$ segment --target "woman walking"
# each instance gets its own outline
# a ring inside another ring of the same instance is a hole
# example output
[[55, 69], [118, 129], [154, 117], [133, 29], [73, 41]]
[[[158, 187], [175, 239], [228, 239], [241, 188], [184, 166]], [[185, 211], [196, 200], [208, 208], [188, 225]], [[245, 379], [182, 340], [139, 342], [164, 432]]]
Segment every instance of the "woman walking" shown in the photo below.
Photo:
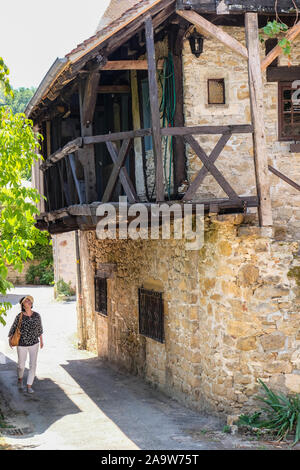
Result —
[[[32, 394], [34, 391], [32, 385], [35, 377], [39, 344], [42, 349], [43, 347], [43, 329], [40, 315], [32, 309], [34, 298], [29, 295], [20, 299], [19, 303], [20, 303], [22, 311], [22, 319], [20, 329], [21, 334], [18, 346], [17, 345], [18, 361], [18, 387], [23, 390], [23, 378], [27, 356], [29, 352], [29, 371], [27, 379], [27, 392]], [[8, 336], [9, 336], [9, 344], [12, 348], [11, 342], [11, 338], [14, 334], [18, 325], [21, 314], [20, 312], [16, 317], [13, 324], [10, 329]]]

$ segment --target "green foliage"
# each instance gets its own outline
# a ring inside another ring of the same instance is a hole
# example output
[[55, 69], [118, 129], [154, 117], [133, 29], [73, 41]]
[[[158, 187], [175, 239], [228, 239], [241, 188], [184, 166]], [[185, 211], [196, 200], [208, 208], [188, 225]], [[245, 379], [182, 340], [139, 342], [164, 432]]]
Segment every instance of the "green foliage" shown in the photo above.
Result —
[[37, 241], [30, 250], [34, 260], [42, 261], [37, 265], [31, 265], [28, 270], [26, 274], [26, 282], [29, 284], [52, 285], [54, 281], [53, 258], [52, 243], [50, 235], [46, 233], [41, 233], [43, 236], [43, 238]]
[[71, 281], [68, 282], [70, 283], [66, 283], [63, 279], [58, 279], [60, 280], [56, 283], [55, 287], [58, 299], [60, 297], [69, 297], [75, 295], [75, 291], [71, 286]]
[[231, 429], [229, 425], [224, 425], [223, 429], [223, 433], [225, 433], [230, 434], [231, 433]]
[[[11, 265], [15, 270], [22, 272], [24, 261], [34, 258], [30, 250], [36, 241], [41, 241], [44, 236], [34, 225], [35, 221], [34, 216], [39, 212], [35, 205], [40, 200], [40, 196], [34, 188], [25, 188], [22, 184], [22, 175], [39, 157], [35, 150], [39, 147], [40, 135], [35, 135], [32, 126], [32, 121], [28, 120], [24, 114], [19, 113], [14, 115], [11, 109], [6, 106], [0, 106], [0, 294], [5, 295], [12, 284], [7, 281], [7, 265]], [[0, 57], [0, 84], [5, 95], [11, 96], [12, 92], [8, 78], [8, 69]], [[4, 323], [4, 316], [11, 305], [7, 303], [0, 303], [0, 321]]]
[[38, 240], [35, 244], [30, 250], [33, 256], [33, 259], [36, 260], [46, 261], [50, 264], [53, 263], [53, 258], [52, 241], [50, 235], [47, 233], [43, 233], [44, 237], [40, 240]]
[[252, 426], [257, 427], [257, 424], [258, 426], [260, 420], [261, 412], [256, 412], [251, 415], [241, 415], [237, 423], [238, 426]]
[[52, 266], [47, 260], [43, 261], [37, 265], [30, 265], [26, 274], [26, 283], [29, 284], [48, 285], [52, 285], [54, 280], [53, 266]]
[[[268, 21], [267, 25], [266, 26], [262, 28], [263, 33], [270, 38], [278, 37], [279, 41], [278, 40], [278, 44], [282, 49], [284, 54], [288, 56], [289, 57], [291, 53], [291, 43], [286, 37], [282, 37], [282, 35], [288, 30], [288, 26], [285, 23], [281, 22], [276, 21], [278, 20], [274, 20], [272, 21]], [[264, 38], [260, 35], [260, 38], [261, 42], [264, 42]]]
[[12, 89], [14, 95], [6, 96], [4, 93], [0, 94], [0, 105], [6, 105], [12, 110], [13, 114], [20, 113], [24, 113], [26, 106], [34, 94], [36, 90], [34, 87], [29, 88], [21, 87], [17, 89]]
[[[269, 389], [265, 383], [261, 380], [258, 380], [265, 392], [265, 396], [257, 396], [256, 398], [264, 403], [260, 412], [257, 412], [252, 415], [241, 415], [238, 422], [238, 425], [244, 425], [259, 428], [269, 429], [279, 440], [285, 439], [288, 433], [294, 434], [294, 445], [300, 441], [300, 394], [296, 394], [291, 396], [286, 396], [281, 393], [275, 393]], [[264, 417], [259, 416], [263, 413]]]
[[271, 38], [276, 36], [280, 33], [282, 32], [286, 32], [288, 30], [288, 26], [285, 24], [281, 22], [278, 22], [275, 20], [271, 21], [268, 21], [267, 25], [263, 28], [263, 32], [268, 36]]
[[9, 70], [7, 66], [5, 64], [2, 57], [0, 57], [0, 86], [2, 89], [5, 96], [8, 96], [13, 97], [13, 94], [12, 89], [10, 85], [8, 75], [9, 77]]

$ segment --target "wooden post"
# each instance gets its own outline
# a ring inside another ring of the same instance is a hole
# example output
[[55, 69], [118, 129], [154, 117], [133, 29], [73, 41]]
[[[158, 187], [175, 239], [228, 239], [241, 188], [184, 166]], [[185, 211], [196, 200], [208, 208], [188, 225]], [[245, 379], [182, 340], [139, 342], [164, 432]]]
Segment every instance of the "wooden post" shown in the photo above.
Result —
[[[40, 170], [41, 158], [40, 160], [40, 157], [38, 161], [34, 161], [32, 165], [32, 187], [36, 189], [40, 195], [44, 195], [44, 172]], [[45, 209], [45, 201], [41, 196], [40, 200], [36, 205], [39, 211], [44, 213]], [[36, 124], [33, 129], [35, 134], [39, 132], [39, 128]], [[39, 148], [35, 148], [35, 153], [39, 153]]]
[[156, 64], [155, 55], [154, 34], [151, 16], [148, 16], [145, 21], [145, 27], [146, 43], [148, 67], [149, 93], [152, 124], [152, 134], [154, 158], [156, 174], [156, 201], [164, 201], [164, 193], [163, 170], [162, 149], [161, 138], [160, 117], [158, 95], [158, 90], [156, 76]]
[[258, 20], [257, 13], [245, 13], [245, 22], [246, 40], [248, 52], [248, 69], [250, 98], [253, 132], [254, 157], [256, 177], [257, 191], [259, 199], [259, 221], [261, 226], [272, 226], [272, 214], [269, 179], [268, 163], [266, 143], [264, 118], [263, 99], [263, 87], [259, 47], [258, 24]]
[[[187, 28], [182, 25], [177, 26], [172, 29], [169, 39], [169, 46], [173, 53], [174, 69], [174, 74], [176, 97], [176, 105], [174, 119], [174, 127], [184, 127], [184, 111], [183, 88], [182, 54], [183, 38]], [[185, 151], [185, 145], [183, 139], [180, 137], [174, 137], [173, 145], [174, 165], [174, 193], [176, 194], [180, 185], [181, 185], [186, 178]]]
[[[93, 136], [93, 128], [92, 123], [97, 97], [97, 89], [99, 82], [99, 72], [93, 72], [91, 77], [87, 78], [84, 91], [81, 83], [79, 90], [80, 117], [81, 121], [81, 133], [82, 137]], [[84, 172], [86, 203], [90, 203], [97, 200], [96, 175], [94, 145], [91, 144], [82, 149], [78, 150], [78, 154], [79, 160], [83, 166]]]
[[[137, 194], [143, 201], [147, 200], [143, 164], [143, 160], [142, 139], [137, 137], [134, 141], [135, 165], [135, 174]], [[131, 85], [132, 103], [132, 107], [133, 129], [141, 129], [141, 123], [139, 103], [139, 98], [137, 76], [137, 71], [133, 70], [131, 73]]]

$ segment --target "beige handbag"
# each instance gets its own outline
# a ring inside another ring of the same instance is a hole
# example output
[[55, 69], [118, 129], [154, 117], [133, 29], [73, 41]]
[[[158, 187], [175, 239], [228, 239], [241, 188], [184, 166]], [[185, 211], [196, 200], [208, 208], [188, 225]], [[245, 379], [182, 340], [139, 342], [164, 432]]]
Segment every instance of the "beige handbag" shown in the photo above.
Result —
[[18, 346], [21, 334], [20, 327], [21, 329], [21, 325], [23, 313], [22, 311], [21, 313], [17, 327], [14, 334], [13, 335], [10, 340], [10, 345], [13, 346]]

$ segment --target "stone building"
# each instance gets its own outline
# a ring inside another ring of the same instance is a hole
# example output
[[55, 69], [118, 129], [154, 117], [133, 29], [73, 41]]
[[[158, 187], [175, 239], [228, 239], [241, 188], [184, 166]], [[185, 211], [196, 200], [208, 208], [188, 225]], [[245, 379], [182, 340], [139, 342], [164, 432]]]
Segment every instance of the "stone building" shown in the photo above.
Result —
[[[254, 407], [259, 378], [275, 389], [290, 393], [300, 393], [300, 260], [299, 256], [300, 212], [299, 159], [300, 109], [293, 97], [299, 86], [300, 28], [288, 0], [281, 1], [277, 10], [290, 28], [287, 34], [292, 43], [292, 56], [287, 59], [274, 39], [259, 43], [258, 30], [277, 14], [269, 2], [209, 1], [130, 1], [111, 2], [95, 34], [53, 65], [25, 110], [44, 135], [43, 154], [46, 160], [34, 169], [36, 185], [48, 198], [37, 221], [38, 228], [57, 234], [75, 231], [79, 263], [77, 267], [78, 327], [80, 346], [96, 352], [101, 358], [142, 377], [168, 394], [196, 408], [225, 413], [232, 413]], [[197, 249], [187, 249], [186, 239], [176, 237], [152, 239], [120, 237], [121, 230], [130, 227], [131, 218], [120, 219], [119, 196], [126, 196], [129, 208], [139, 201], [149, 212], [164, 201], [172, 208], [176, 204], [192, 208], [194, 224], [197, 204], [204, 208], [204, 244]], [[119, 219], [115, 239], [100, 239], [96, 227], [107, 215], [99, 212], [108, 202], [116, 209]]]

